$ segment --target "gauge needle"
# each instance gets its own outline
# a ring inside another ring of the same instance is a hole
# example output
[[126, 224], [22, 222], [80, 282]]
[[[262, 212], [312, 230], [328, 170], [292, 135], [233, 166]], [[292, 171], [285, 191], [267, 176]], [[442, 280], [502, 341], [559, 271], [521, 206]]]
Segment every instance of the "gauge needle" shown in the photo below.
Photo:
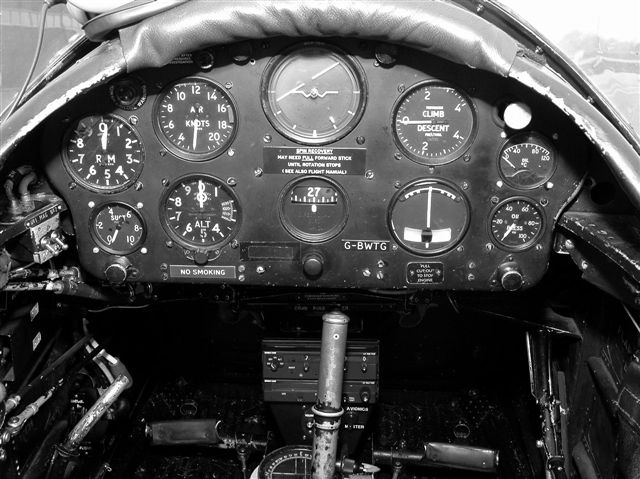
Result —
[[199, 124], [199, 120], [195, 119], [193, 123], [193, 142], [192, 147], [195, 151], [197, 144], [197, 137]]
[[303, 83], [301, 83], [292, 89], [282, 95], [276, 99], [276, 102], [278, 102], [285, 98], [291, 94], [295, 93], [301, 88], [305, 85], [304, 81]]
[[509, 225], [505, 233], [501, 239], [502, 240], [504, 240], [511, 232], [515, 230], [516, 226], [516, 223], [511, 223], [513, 224]]
[[504, 161], [510, 166], [514, 169], [516, 169], [515, 165], [510, 162], [507, 158], [503, 158]]
[[104, 128], [106, 129], [102, 132], [101, 140], [101, 144], [103, 151], [106, 151], [107, 150], [108, 140], [108, 129]]
[[[428, 230], [431, 230], [431, 221], [432, 199], [432, 191], [433, 191], [432, 187], [429, 187], [428, 191], [427, 210], [427, 225], [426, 225]], [[429, 246], [429, 242], [426, 242], [424, 247], [428, 248]]]
[[119, 225], [115, 230], [111, 238], [111, 244], [115, 243], [117, 237], [121, 226]]
[[205, 185], [202, 181], [203, 180], [199, 180], [198, 185], [198, 192], [196, 195], [196, 199], [199, 203], [200, 204], [200, 208], [203, 209], [204, 208], [204, 204], [206, 200]]

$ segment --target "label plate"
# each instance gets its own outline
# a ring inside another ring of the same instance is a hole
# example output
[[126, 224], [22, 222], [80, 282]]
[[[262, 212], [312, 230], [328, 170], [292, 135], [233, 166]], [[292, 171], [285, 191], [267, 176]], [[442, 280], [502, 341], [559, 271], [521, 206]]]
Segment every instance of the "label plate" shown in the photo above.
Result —
[[264, 173], [269, 174], [303, 175], [325, 175], [330, 176], [361, 175], [365, 174], [366, 158], [366, 148], [303, 147], [264, 147], [263, 152]]
[[406, 282], [412, 284], [439, 284], [444, 282], [444, 268], [443, 263], [437, 262], [413, 262], [407, 264]]
[[390, 241], [382, 240], [345, 240], [342, 239], [343, 249], [347, 251], [367, 251], [388, 252], [390, 249]]
[[207, 266], [185, 265], [170, 265], [169, 271], [171, 278], [176, 279], [236, 279], [236, 266]]

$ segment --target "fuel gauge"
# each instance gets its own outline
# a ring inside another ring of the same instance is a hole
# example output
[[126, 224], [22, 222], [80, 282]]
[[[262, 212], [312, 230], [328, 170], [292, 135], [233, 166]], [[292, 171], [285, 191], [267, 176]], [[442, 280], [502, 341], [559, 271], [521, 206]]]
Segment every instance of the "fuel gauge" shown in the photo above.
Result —
[[301, 240], [309, 242], [320, 242], [330, 239], [340, 232], [346, 223], [348, 215], [348, 207], [346, 197], [340, 187], [334, 182], [326, 178], [313, 176], [296, 180], [288, 185], [281, 194], [280, 213], [281, 221], [286, 230], [295, 237]]

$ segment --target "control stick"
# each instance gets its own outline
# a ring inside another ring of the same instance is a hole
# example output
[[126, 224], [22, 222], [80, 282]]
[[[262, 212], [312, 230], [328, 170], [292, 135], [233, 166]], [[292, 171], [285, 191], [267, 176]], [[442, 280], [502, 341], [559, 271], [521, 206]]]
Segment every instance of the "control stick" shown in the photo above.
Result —
[[323, 322], [319, 371], [317, 402], [312, 408], [315, 424], [313, 439], [312, 468], [312, 479], [332, 479], [336, 468], [338, 437], [341, 419], [344, 411], [341, 405], [343, 378], [349, 317], [338, 311], [324, 314], [322, 318]]

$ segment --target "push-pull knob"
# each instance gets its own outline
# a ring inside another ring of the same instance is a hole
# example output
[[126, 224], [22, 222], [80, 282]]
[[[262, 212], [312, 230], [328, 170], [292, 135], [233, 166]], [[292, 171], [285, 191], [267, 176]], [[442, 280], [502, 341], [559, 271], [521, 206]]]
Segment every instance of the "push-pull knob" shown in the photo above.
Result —
[[104, 273], [106, 278], [109, 283], [114, 284], [121, 284], [125, 282], [127, 278], [129, 273], [128, 269], [131, 265], [128, 259], [123, 257], [119, 257], [112, 262], [106, 266]]
[[517, 291], [523, 286], [523, 277], [517, 262], [507, 262], [502, 264], [498, 268], [498, 276], [502, 287], [507, 291]]
[[304, 256], [302, 264], [304, 274], [309, 278], [314, 279], [320, 277], [323, 271], [324, 265], [322, 256], [318, 253], [310, 253]]

